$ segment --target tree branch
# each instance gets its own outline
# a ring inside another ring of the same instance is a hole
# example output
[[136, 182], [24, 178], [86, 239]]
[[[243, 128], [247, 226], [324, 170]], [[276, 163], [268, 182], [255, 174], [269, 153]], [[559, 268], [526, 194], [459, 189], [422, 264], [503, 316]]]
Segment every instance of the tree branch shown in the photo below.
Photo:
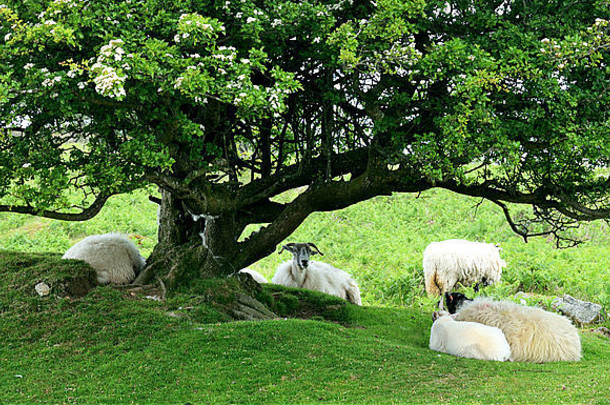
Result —
[[[327, 161], [328, 157], [320, 156], [312, 159], [306, 166], [302, 167], [298, 164], [294, 164], [290, 166], [286, 167], [270, 176], [252, 182], [242, 187], [238, 192], [237, 198], [244, 206], [251, 205], [274, 196], [282, 192], [302, 186], [311, 184], [318, 174], [323, 174], [327, 167]], [[362, 172], [366, 168], [369, 152], [368, 148], [362, 148], [338, 155], [333, 154], [331, 158], [333, 163], [330, 177], [334, 177], [359, 171]]]
[[269, 223], [275, 221], [284, 209], [286, 204], [277, 203], [269, 200], [266, 201], [262, 201], [254, 205], [245, 207], [239, 210], [239, 214], [243, 217], [239, 220], [244, 226], [253, 223]]
[[331, 181], [314, 184], [290, 203], [286, 204], [275, 220], [268, 226], [262, 228], [241, 243], [239, 263], [252, 263], [272, 253], [277, 245], [290, 235], [312, 212], [337, 210], [379, 195], [390, 195], [394, 192], [410, 192], [423, 191], [434, 186], [429, 183], [412, 175], [406, 169], [394, 171], [390, 171], [383, 164], [379, 163], [371, 167], [360, 176], [349, 181]]
[[98, 196], [96, 199], [88, 208], [84, 209], [79, 213], [64, 213], [53, 211], [44, 210], [40, 211], [36, 210], [34, 207], [26, 206], [22, 206], [0, 205], [0, 212], [8, 212], [33, 215], [53, 219], [68, 221], [84, 221], [92, 218], [96, 216], [104, 206], [109, 197], [114, 194], [111, 194]]

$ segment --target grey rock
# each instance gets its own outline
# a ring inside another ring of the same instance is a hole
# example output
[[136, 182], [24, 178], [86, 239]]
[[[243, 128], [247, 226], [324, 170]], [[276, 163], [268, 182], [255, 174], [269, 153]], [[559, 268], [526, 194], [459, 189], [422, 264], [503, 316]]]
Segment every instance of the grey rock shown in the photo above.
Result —
[[552, 307], [556, 310], [570, 318], [575, 322], [580, 325], [596, 323], [600, 323], [604, 321], [603, 309], [601, 305], [576, 299], [569, 295], [563, 295], [565, 296], [556, 298], [552, 303]]
[[51, 290], [49, 286], [45, 283], [43, 282], [39, 282], [41, 283], [36, 284], [35, 289], [38, 294], [42, 297], [49, 295], [49, 294]]

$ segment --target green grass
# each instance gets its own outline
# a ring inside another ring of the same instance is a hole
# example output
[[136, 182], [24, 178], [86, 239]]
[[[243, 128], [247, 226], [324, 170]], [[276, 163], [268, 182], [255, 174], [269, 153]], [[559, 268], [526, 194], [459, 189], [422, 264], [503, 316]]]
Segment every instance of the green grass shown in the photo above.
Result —
[[[610, 306], [610, 256], [607, 225], [600, 223], [589, 224], [580, 231], [589, 241], [576, 249], [556, 250], [552, 241], [538, 238], [526, 244], [511, 232], [499, 210], [487, 202], [474, 209], [478, 201], [435, 189], [417, 198], [411, 194], [379, 198], [339, 211], [313, 214], [288, 241], [314, 241], [325, 254], [323, 259], [353, 274], [362, 288], [365, 307], [356, 307], [322, 294], [267, 286], [258, 296], [283, 318], [259, 322], [229, 322], [222, 306], [230, 300], [231, 280], [204, 280], [160, 302], [106, 287], [96, 288], [80, 299], [70, 294], [69, 286], [86, 284], [92, 273], [80, 263], [61, 261], [59, 255], [75, 242], [90, 234], [117, 231], [136, 236], [146, 256], [156, 241], [156, 205], [147, 201], [147, 192], [113, 198], [96, 219], [83, 223], [63, 223], [16, 215], [0, 215], [0, 248], [21, 253], [0, 253], [0, 403], [153, 404], [230, 404], [339, 403], [364, 404], [433, 403], [485, 404], [529, 403], [609, 404], [610, 381], [607, 376], [610, 353], [610, 340], [581, 329], [584, 356], [581, 362], [541, 364], [501, 363], [462, 359], [430, 351], [427, 347], [434, 300], [425, 297], [421, 272], [421, 255], [428, 242], [457, 237], [501, 243], [508, 263], [501, 283], [483, 291], [498, 297], [510, 297], [521, 289], [545, 300], [566, 293]], [[274, 254], [252, 266], [270, 279], [277, 264], [290, 256]], [[39, 297], [32, 289], [41, 280], [53, 287], [49, 297]], [[291, 318], [304, 315], [308, 320]]]
[[[551, 295], [567, 293], [582, 299], [594, 300], [610, 308], [610, 238], [607, 225], [602, 222], [585, 224], [580, 232], [588, 242], [578, 247], [569, 249], [556, 249], [554, 241], [536, 237], [526, 243], [510, 229], [501, 210], [492, 203], [484, 202], [474, 209], [482, 201], [441, 190], [432, 190], [422, 194], [419, 199], [414, 195], [402, 194], [389, 197], [381, 197], [330, 213], [315, 213], [290, 237], [288, 241], [314, 241], [326, 256], [319, 258], [351, 273], [360, 283], [364, 302], [377, 305], [420, 305], [426, 303], [421, 262], [423, 250], [430, 242], [455, 238], [500, 243], [503, 249], [502, 256], [509, 264], [504, 270], [502, 283], [487, 290], [487, 294], [505, 296], [522, 290]], [[271, 278], [279, 262], [291, 259], [288, 252], [280, 255], [273, 254], [250, 267]]]
[[[364, 302], [373, 305], [427, 305], [428, 301], [425, 297], [421, 263], [423, 250], [430, 242], [453, 238], [460, 238], [498, 243], [503, 247], [502, 255], [508, 263], [501, 283], [487, 290], [487, 294], [505, 296], [522, 290], [547, 295], [570, 294], [578, 298], [597, 301], [610, 309], [610, 233], [607, 224], [601, 222], [585, 224], [579, 232], [587, 242], [577, 248], [556, 249], [554, 241], [541, 238], [533, 238], [527, 244], [511, 231], [500, 209], [494, 204], [440, 190], [431, 190], [418, 196], [410, 194], [399, 194], [389, 197], [379, 197], [338, 211], [312, 214], [287, 241], [314, 241], [325, 255], [319, 258], [351, 273], [360, 284]], [[151, 252], [156, 242], [156, 225], [157, 205], [148, 200], [149, 190], [141, 190], [133, 194], [113, 197], [98, 216], [87, 222], [61, 222], [20, 215], [0, 214], [0, 249], [30, 252], [46, 252], [63, 253], [73, 244], [88, 235], [107, 232], [121, 232], [130, 235], [145, 256]], [[274, 254], [250, 266], [271, 280], [278, 263], [291, 259], [288, 252]]]
[[[580, 362], [543, 365], [487, 362], [457, 358], [427, 350], [427, 341], [431, 320], [427, 313], [411, 308], [357, 307], [332, 298], [342, 309], [333, 315], [339, 323], [316, 320], [285, 319], [257, 322], [222, 322], [222, 316], [200, 320], [195, 310], [199, 305], [193, 297], [181, 294], [164, 302], [131, 299], [120, 292], [107, 287], [96, 289], [83, 299], [75, 300], [54, 296], [42, 298], [33, 295], [21, 297], [20, 311], [3, 311], [0, 357], [3, 366], [0, 375], [0, 403], [92, 403], [105, 404], [126, 403], [149, 404], [204, 403], [217, 404], [234, 403], [271, 404], [294, 403], [353, 403], [357, 404], [398, 403], [603, 403], [603, 396], [610, 387], [606, 377], [610, 346], [605, 339], [583, 332], [584, 359]], [[308, 300], [317, 301], [319, 294], [312, 293]], [[3, 292], [0, 301], [5, 305], [8, 296]], [[269, 289], [269, 293], [278, 292], [278, 287]], [[20, 278], [11, 273], [14, 282]]]
[[[49, 297], [41, 298], [29, 291], [32, 284], [28, 272], [43, 280], [50, 275], [38, 270], [40, 261], [62, 267], [60, 260], [27, 254], [15, 267], [15, 254], [0, 255], [4, 269], [0, 281], [20, 290], [20, 295], [7, 288], [0, 293], [1, 344], [0, 403], [134, 403], [141, 404], [210, 403], [214, 404], [237, 403], [355, 403], [359, 404], [394, 403], [581, 403], [602, 404], [610, 384], [606, 377], [610, 348], [607, 339], [583, 332], [584, 359], [578, 363], [530, 364], [486, 362], [456, 358], [427, 350], [431, 320], [427, 312], [414, 308], [356, 307], [333, 297], [325, 297], [316, 312], [335, 305], [333, 313], [319, 313], [314, 320], [285, 319], [257, 322], [229, 322], [202, 298], [211, 287], [217, 289], [221, 286], [199, 285], [197, 295], [180, 293], [164, 302], [131, 298], [128, 294], [107, 287], [97, 288], [81, 300], [66, 298], [54, 291]], [[294, 294], [312, 305], [320, 301], [321, 294], [269, 286], [260, 294], [278, 297], [277, 293]], [[65, 270], [55, 275], [56, 281], [72, 276], [73, 271]], [[202, 307], [209, 313], [201, 317]]]

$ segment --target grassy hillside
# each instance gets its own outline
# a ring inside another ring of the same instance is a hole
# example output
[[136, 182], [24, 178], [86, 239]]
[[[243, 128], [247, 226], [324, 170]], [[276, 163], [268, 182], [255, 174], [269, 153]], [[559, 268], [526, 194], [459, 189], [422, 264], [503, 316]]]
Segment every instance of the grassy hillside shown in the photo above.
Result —
[[[161, 302], [107, 287], [96, 288], [82, 297], [93, 275], [87, 267], [58, 259], [70, 245], [90, 234], [115, 231], [131, 234], [146, 256], [152, 249], [156, 236], [156, 206], [148, 201], [146, 192], [114, 198], [96, 219], [85, 223], [63, 223], [22, 216], [0, 215], [0, 248], [20, 253], [0, 252], [0, 363], [0, 403], [203, 404], [251, 403], [256, 404], [311, 403], [391, 404], [402, 403], [551, 403], [608, 404], [610, 347], [609, 339], [582, 329], [583, 358], [581, 362], [544, 364], [500, 363], [462, 359], [430, 351], [427, 347], [434, 300], [425, 297], [421, 269], [422, 251], [430, 241], [459, 238], [501, 243], [508, 263], [501, 282], [484, 293], [506, 298], [520, 290], [541, 294], [543, 305], [556, 294], [567, 293], [610, 306], [610, 254], [606, 224], [589, 224], [580, 231], [589, 241], [576, 249], [556, 250], [552, 241], [538, 239], [526, 244], [509, 230], [500, 211], [490, 204], [474, 200], [434, 189], [420, 196], [402, 195], [379, 198], [336, 212], [313, 214], [288, 241], [314, 241], [326, 255], [322, 258], [353, 274], [361, 286], [365, 307], [357, 307], [314, 293], [287, 291], [283, 302], [268, 302], [282, 318], [263, 322], [230, 322], [222, 307], [233, 280], [202, 282]], [[270, 278], [278, 262], [289, 259], [289, 254], [275, 254], [251, 266]], [[308, 301], [309, 321], [289, 317], [300, 300]], [[53, 287], [50, 296], [39, 297], [32, 287], [41, 280]], [[267, 285], [260, 298], [275, 297], [278, 290]]]
[[[503, 249], [502, 256], [509, 263], [503, 274], [503, 282], [488, 290], [487, 294], [505, 296], [522, 290], [548, 295], [568, 293], [578, 298], [597, 301], [610, 309], [610, 234], [607, 224], [601, 222], [585, 224], [578, 233], [588, 242], [576, 248], [556, 249], [554, 241], [541, 238], [531, 239], [527, 244], [510, 230], [500, 209], [491, 203], [455, 194], [442, 190], [431, 190], [420, 195], [400, 194], [389, 197], [380, 197], [338, 211], [312, 214], [286, 242], [303, 241], [314, 242], [326, 256], [321, 259], [347, 271], [355, 277], [361, 286], [364, 302], [373, 305], [424, 305], [429, 302], [425, 298], [421, 264], [423, 249], [432, 241], [456, 238], [500, 243]], [[112, 231], [130, 234], [145, 256], [150, 253], [156, 241], [156, 204], [148, 201], [146, 190], [131, 195], [114, 197], [96, 218], [88, 222], [69, 223], [24, 216], [5, 214], [0, 215], [0, 249], [33, 252], [49, 252], [62, 253], [74, 243], [88, 235]], [[270, 279], [279, 262], [291, 259], [288, 252], [274, 254], [251, 266]]]
[[[395, 403], [564, 403], [603, 404], [610, 386], [606, 375], [610, 349], [609, 339], [587, 332], [582, 333], [584, 359], [580, 362], [547, 364], [499, 363], [462, 359], [430, 351], [427, 347], [431, 320], [428, 312], [412, 308], [357, 307], [333, 297], [326, 297], [319, 313], [309, 320], [287, 318], [257, 322], [228, 322], [205, 288], [177, 294], [164, 302], [143, 299], [108, 287], [97, 288], [83, 298], [68, 297], [55, 287], [87, 271], [76, 264], [67, 265], [56, 256], [1, 253], [0, 283], [10, 288], [0, 289], [0, 358], [2, 362], [0, 377], [0, 403], [157, 404], [218, 404], [241, 403], [261, 404], [316, 403], [388, 404]], [[42, 298], [33, 292], [33, 287], [40, 279], [49, 282], [53, 288], [50, 296]], [[312, 303], [319, 302], [321, 294], [300, 291], [300, 296]], [[278, 288], [267, 287], [261, 294], [277, 292]]]

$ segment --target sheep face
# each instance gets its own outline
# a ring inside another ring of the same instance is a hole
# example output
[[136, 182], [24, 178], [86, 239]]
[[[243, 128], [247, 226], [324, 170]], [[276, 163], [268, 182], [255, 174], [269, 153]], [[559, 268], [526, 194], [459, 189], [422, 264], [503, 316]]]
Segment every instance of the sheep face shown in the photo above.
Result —
[[287, 250], [293, 254], [293, 259], [294, 263], [298, 268], [302, 269], [306, 269], [309, 265], [310, 260], [310, 256], [317, 254], [323, 255], [316, 246], [315, 244], [311, 243], [290, 243], [281, 247], [280, 254], [283, 250]]
[[465, 295], [461, 293], [450, 293], [445, 293], [445, 298], [447, 305], [448, 312], [452, 314], [455, 314], [461, 305], [466, 301], [473, 301]]

